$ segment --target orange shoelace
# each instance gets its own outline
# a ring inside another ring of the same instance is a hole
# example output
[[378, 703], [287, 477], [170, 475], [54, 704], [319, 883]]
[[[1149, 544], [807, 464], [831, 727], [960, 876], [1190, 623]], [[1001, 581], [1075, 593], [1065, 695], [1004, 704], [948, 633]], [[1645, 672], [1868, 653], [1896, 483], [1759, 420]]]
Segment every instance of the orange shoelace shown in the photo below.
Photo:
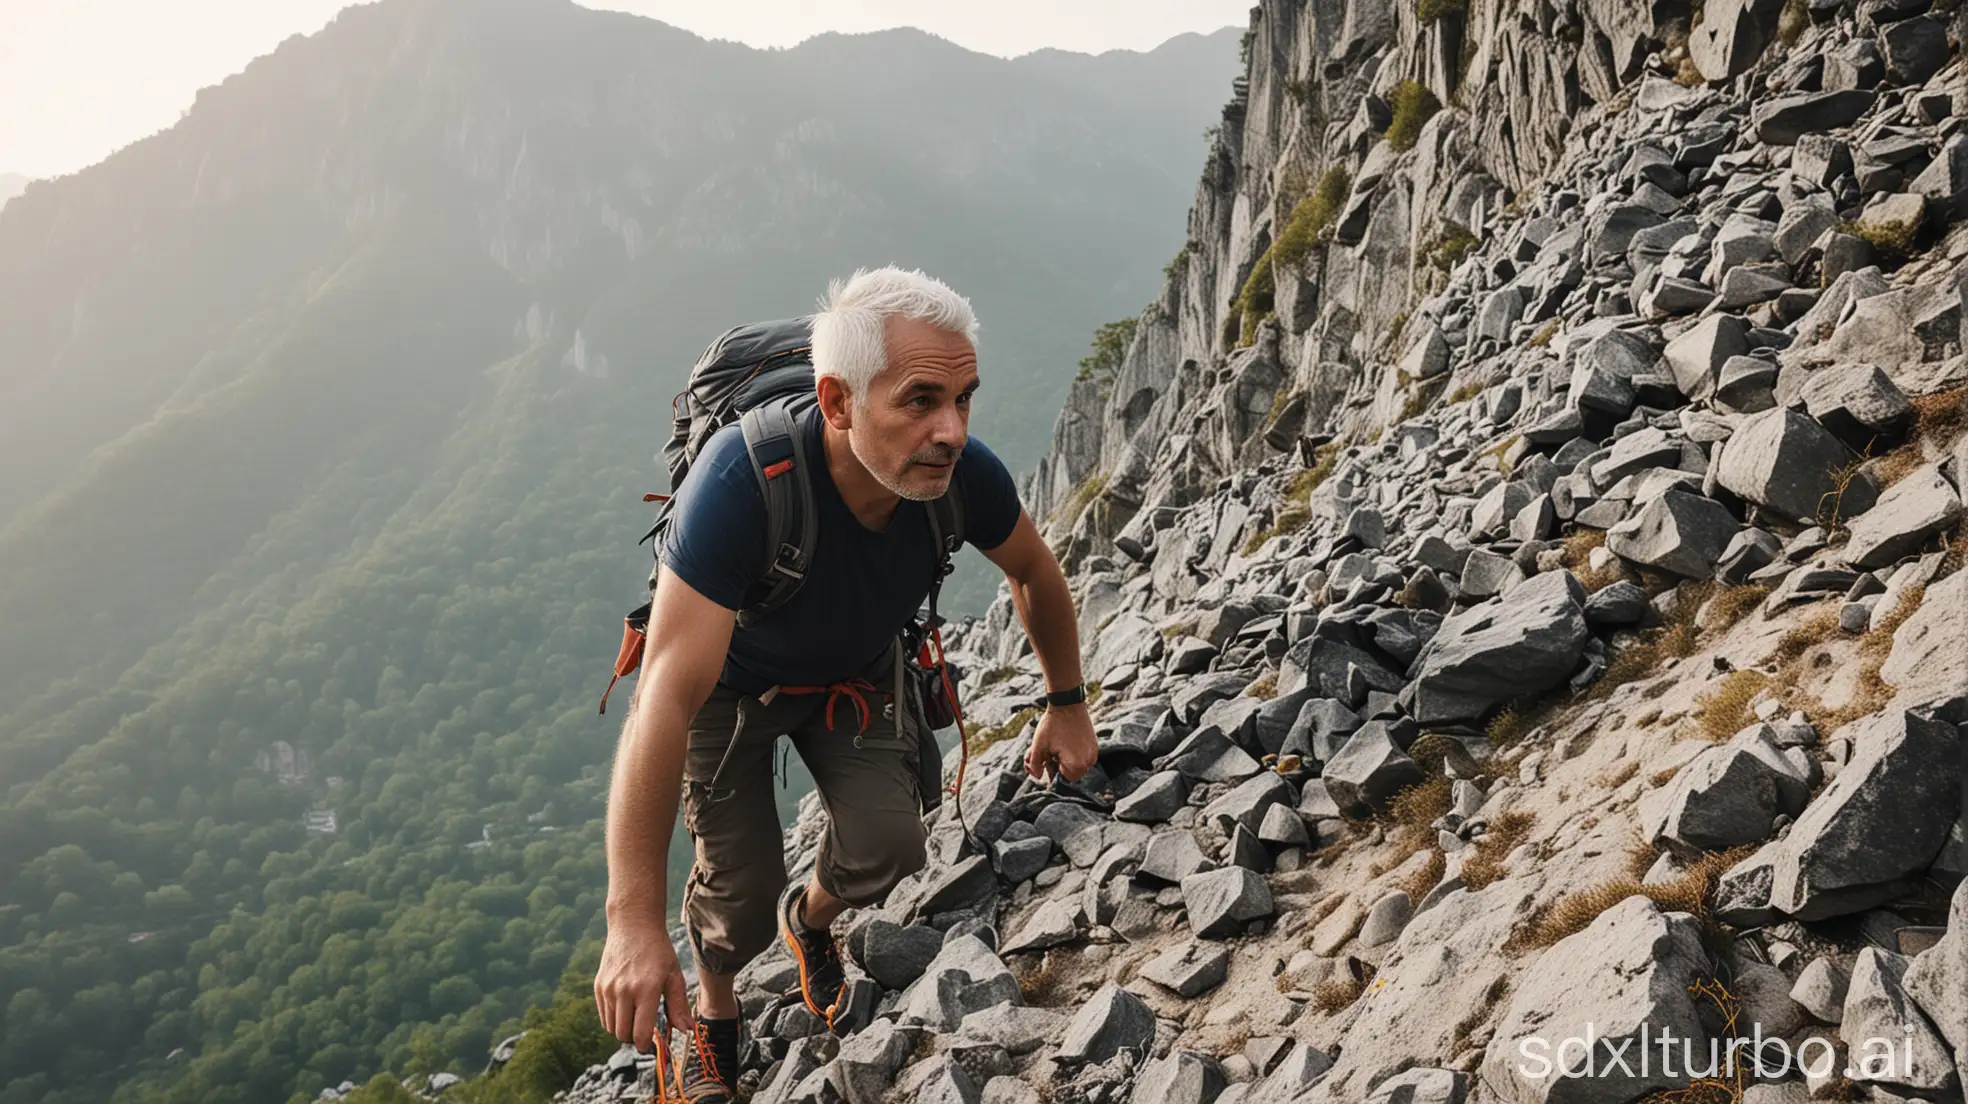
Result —
[[858, 719], [857, 735], [863, 734], [873, 718], [871, 707], [863, 692], [880, 695], [881, 693], [874, 684], [863, 678], [858, 677], [820, 686], [780, 686], [778, 691], [788, 694], [828, 693], [825, 710], [826, 723], [830, 731], [835, 728], [834, 710], [836, 702], [845, 694], [856, 710]]

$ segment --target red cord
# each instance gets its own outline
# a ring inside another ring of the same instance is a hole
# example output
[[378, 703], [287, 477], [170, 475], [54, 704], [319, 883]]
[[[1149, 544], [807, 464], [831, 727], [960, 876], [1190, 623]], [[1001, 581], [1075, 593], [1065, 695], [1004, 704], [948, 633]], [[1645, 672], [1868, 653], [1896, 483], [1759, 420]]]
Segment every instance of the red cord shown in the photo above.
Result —
[[936, 645], [939, 676], [952, 705], [960, 735], [960, 762], [955, 781], [949, 792], [955, 796], [959, 821], [962, 820], [961, 801], [963, 785], [967, 768], [968, 752], [968, 739], [959, 697], [948, 673], [948, 664], [940, 634], [940, 626], [932, 625], [932, 636]]

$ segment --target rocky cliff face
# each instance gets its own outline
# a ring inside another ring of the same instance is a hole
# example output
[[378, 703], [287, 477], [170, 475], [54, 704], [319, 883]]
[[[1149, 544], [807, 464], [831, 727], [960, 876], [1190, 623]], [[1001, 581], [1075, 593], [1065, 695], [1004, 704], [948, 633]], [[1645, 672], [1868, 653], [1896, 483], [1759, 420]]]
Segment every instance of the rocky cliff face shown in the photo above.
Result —
[[[1962, 298], [1968, 245], [1968, 72], [1959, 54], [1965, 9], [1917, 0], [1709, 0], [1702, 10], [1606, 0], [1404, 5], [1268, 0], [1253, 11], [1248, 69], [1223, 117], [1182, 251], [1113, 378], [1076, 384], [1026, 498], [1070, 569], [1102, 746], [1100, 766], [1078, 785], [1037, 785], [1018, 769], [1041, 677], [1006, 597], [957, 634], [977, 755], [961, 800], [936, 814], [930, 869], [849, 928], [865, 1029], [838, 1040], [783, 997], [789, 967], [767, 959], [744, 975], [763, 1100], [1321, 1101], [1960, 1100], [1968, 1040], [1964, 729], [1968, 714], [1968, 437]], [[1783, 1043], [1757, 1067], [1704, 1074], [1712, 1050], [1753, 1034]], [[636, 1089], [627, 1067], [583, 1081], [581, 1100]], [[796, 872], [816, 837], [812, 809], [787, 840]]]

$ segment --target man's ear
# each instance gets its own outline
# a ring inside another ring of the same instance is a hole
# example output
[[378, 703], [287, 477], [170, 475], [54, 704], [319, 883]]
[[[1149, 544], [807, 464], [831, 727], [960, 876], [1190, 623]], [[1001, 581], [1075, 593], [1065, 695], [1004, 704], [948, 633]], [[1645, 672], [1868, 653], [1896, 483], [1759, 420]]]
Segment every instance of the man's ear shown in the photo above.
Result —
[[850, 430], [852, 423], [853, 398], [844, 382], [838, 376], [824, 375], [816, 378], [817, 397], [822, 416], [831, 427], [839, 431]]

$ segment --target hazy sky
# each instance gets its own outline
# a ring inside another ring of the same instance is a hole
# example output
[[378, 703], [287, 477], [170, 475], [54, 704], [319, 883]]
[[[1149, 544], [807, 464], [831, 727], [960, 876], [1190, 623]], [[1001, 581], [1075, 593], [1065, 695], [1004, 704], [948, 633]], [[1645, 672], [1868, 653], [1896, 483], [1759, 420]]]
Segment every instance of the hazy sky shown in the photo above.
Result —
[[[94, 163], [125, 144], [173, 124], [199, 88], [218, 83], [289, 35], [318, 31], [347, 0], [0, 0], [0, 171], [40, 177], [72, 172]], [[1247, 24], [1251, 0], [871, 0], [589, 0], [587, 6], [636, 12], [709, 36], [764, 46], [789, 46], [822, 31], [868, 31], [903, 25], [920, 27], [975, 50], [1010, 56], [1049, 46], [1085, 52], [1151, 48], [1178, 33]]]

